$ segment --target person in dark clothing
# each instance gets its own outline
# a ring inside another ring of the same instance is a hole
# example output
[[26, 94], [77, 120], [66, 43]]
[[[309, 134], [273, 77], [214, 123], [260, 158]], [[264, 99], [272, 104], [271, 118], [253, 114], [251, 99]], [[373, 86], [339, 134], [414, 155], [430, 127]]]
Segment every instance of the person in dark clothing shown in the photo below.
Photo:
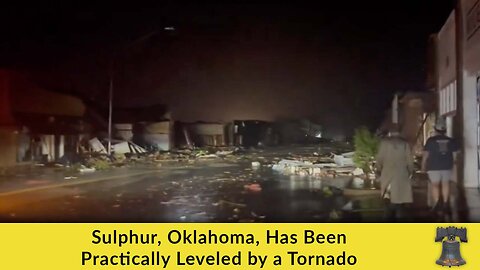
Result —
[[[443, 206], [444, 210], [449, 210], [450, 186], [450, 180], [453, 180], [452, 175], [456, 162], [457, 155], [460, 149], [456, 140], [445, 135], [446, 133], [446, 128], [444, 122], [437, 122], [435, 126], [436, 134], [428, 139], [424, 147], [422, 163], [422, 171], [427, 172], [430, 181], [432, 185], [431, 193], [434, 204], [433, 209], [437, 210]], [[440, 204], [440, 188], [442, 192], [442, 204]]]

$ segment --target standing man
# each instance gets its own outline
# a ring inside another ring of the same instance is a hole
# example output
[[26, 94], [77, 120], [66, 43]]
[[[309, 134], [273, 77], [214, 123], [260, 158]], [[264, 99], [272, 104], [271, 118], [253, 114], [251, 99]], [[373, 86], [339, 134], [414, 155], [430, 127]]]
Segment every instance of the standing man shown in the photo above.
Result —
[[410, 146], [407, 141], [400, 137], [399, 132], [391, 131], [388, 137], [381, 140], [376, 160], [376, 166], [380, 174], [379, 180], [381, 184], [381, 195], [386, 204], [386, 219], [389, 221], [399, 218], [404, 218], [406, 214], [404, 210], [405, 206], [413, 202], [413, 193], [412, 189], [411, 176], [414, 172], [413, 157]]
[[[432, 186], [431, 190], [431, 194], [434, 205], [432, 210], [443, 210], [450, 211], [450, 204], [449, 200], [450, 196], [450, 180], [452, 180], [452, 174], [456, 161], [458, 153], [460, 149], [458, 143], [453, 139], [445, 135], [446, 133], [446, 127], [444, 121], [439, 120], [435, 126], [435, 135], [428, 139], [424, 147], [422, 162], [422, 171], [426, 171]], [[443, 201], [440, 201], [440, 185], [442, 192], [441, 192]]]

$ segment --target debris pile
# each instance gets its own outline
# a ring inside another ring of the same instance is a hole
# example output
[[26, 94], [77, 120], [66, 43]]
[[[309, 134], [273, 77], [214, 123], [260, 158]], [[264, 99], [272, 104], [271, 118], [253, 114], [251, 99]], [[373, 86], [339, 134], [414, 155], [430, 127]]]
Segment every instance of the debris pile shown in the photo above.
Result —
[[184, 150], [175, 150], [168, 152], [159, 152], [155, 154], [155, 161], [160, 162], [189, 162], [191, 163], [197, 160], [220, 159], [224, 159], [229, 158], [238, 153], [239, 148], [228, 149], [227, 148], [220, 150], [217, 148], [202, 148], [192, 150], [188, 149]]
[[273, 170], [284, 174], [315, 177], [335, 177], [339, 175], [362, 175], [363, 171], [360, 169], [355, 167], [353, 160], [353, 152], [349, 152], [338, 155], [333, 153], [327, 156], [327, 155], [320, 156], [318, 153], [314, 153], [313, 157], [294, 157], [294, 159], [283, 159], [272, 166]]

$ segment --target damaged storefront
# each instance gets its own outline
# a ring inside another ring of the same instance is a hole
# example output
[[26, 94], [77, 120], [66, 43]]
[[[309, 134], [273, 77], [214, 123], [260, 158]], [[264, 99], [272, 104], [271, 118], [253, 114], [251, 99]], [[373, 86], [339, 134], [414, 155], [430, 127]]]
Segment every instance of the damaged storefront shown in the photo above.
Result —
[[59, 159], [70, 152], [74, 153], [78, 152], [83, 135], [88, 132], [88, 128], [83, 119], [85, 111], [85, 106], [81, 100], [75, 97], [46, 90], [34, 84], [23, 74], [8, 70], [0, 70], [0, 92], [2, 96], [2, 137], [6, 136], [1, 141], [4, 145], [3, 149], [10, 149], [1, 165], [7, 167], [24, 162], [51, 162]]

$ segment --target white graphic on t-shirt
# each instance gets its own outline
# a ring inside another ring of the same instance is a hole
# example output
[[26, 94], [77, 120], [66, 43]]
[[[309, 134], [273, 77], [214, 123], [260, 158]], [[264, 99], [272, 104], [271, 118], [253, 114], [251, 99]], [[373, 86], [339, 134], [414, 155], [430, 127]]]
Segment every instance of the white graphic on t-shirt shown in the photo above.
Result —
[[436, 141], [437, 143], [439, 148], [438, 149], [440, 153], [445, 154], [448, 152], [448, 144], [449, 140], [438, 140]]

